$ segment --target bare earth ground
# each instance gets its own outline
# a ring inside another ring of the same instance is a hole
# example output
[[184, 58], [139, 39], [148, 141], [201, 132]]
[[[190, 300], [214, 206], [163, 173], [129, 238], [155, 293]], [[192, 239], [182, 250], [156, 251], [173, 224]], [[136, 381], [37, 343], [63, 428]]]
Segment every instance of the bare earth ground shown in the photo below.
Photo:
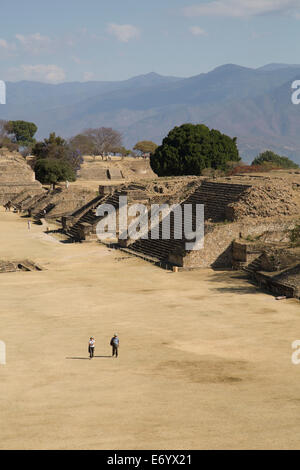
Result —
[[[299, 448], [300, 420], [300, 366], [291, 364], [292, 342], [300, 337], [300, 303], [295, 300], [276, 301], [273, 297], [260, 292], [237, 273], [207, 271], [170, 273], [135, 258], [130, 258], [98, 244], [64, 244], [44, 233], [41, 226], [33, 225], [30, 232], [27, 228], [27, 220], [18, 215], [0, 211], [0, 259], [30, 259], [47, 268], [42, 272], [23, 272], [0, 274], [0, 338], [7, 344], [7, 364], [0, 366], [1, 385], [0, 402], [0, 449], [150, 449]], [[109, 341], [114, 331], [119, 334], [121, 344], [119, 359], [111, 359]], [[87, 342], [90, 335], [96, 336], [96, 358], [88, 361]]]

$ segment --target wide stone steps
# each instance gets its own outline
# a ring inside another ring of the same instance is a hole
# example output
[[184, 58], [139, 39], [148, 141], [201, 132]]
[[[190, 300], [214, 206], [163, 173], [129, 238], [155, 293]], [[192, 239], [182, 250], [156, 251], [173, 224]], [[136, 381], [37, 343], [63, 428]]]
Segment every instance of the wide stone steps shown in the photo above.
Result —
[[[188, 220], [193, 231], [196, 227], [196, 204], [204, 204], [204, 215], [205, 221], [209, 219], [213, 222], [217, 222], [224, 221], [226, 217], [226, 207], [231, 203], [237, 200], [249, 187], [245, 185], [222, 183], [217, 183], [208, 181], [204, 181], [186, 200], [181, 203], [181, 207], [186, 204], [190, 204], [193, 208], [192, 213]], [[182, 228], [182, 240], [174, 239], [174, 226], [173, 217], [171, 217], [170, 239], [166, 240], [162, 239], [162, 221], [159, 225], [159, 239], [155, 240], [151, 239], [151, 233], [148, 234], [148, 239], [140, 239], [134, 242], [130, 246], [130, 250], [138, 253], [157, 258], [162, 261], [167, 261], [170, 253], [177, 249], [185, 251], [185, 243], [183, 225]]]
[[247, 273], [250, 274], [252, 274], [260, 270], [261, 268], [261, 257], [258, 257], [242, 269]]
[[14, 272], [16, 271], [16, 267], [14, 263], [10, 262], [0, 261], [0, 273], [10, 272]]
[[99, 195], [80, 208], [74, 211], [71, 215], [73, 217], [77, 218], [82, 216], [90, 209], [95, 207], [96, 204], [97, 206], [99, 202], [106, 198], [105, 196], [101, 195]]
[[62, 188], [57, 188], [55, 189], [50, 191], [43, 195], [40, 200], [39, 200], [33, 204], [32, 203], [28, 209], [31, 209], [31, 214], [34, 218], [36, 216], [46, 208], [52, 203], [52, 198], [57, 194], [62, 192]]
[[38, 212], [39, 213], [34, 214], [34, 219], [36, 220], [40, 220], [40, 219], [45, 217], [45, 215], [52, 210], [55, 206], [55, 204], [54, 203], [50, 203], [43, 209]]
[[[97, 224], [102, 218], [102, 216], [96, 216], [96, 209], [101, 199], [100, 197], [99, 201], [95, 201], [92, 208], [88, 210], [84, 214], [72, 227], [68, 229], [67, 234], [76, 241], [80, 240], [80, 228], [82, 227], [82, 223], [87, 223], [93, 226]], [[119, 196], [123, 194], [121, 192], [117, 192], [107, 197], [102, 198], [101, 204], [109, 204], [113, 206], [117, 210], [119, 207]]]

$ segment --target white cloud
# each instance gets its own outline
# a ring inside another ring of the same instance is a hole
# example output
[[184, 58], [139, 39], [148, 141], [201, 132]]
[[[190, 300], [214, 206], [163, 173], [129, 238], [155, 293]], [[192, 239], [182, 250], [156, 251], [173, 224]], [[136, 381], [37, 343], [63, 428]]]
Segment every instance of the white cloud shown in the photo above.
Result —
[[9, 74], [9, 80], [29, 80], [45, 82], [50, 83], [56, 83], [64, 81], [66, 77], [64, 70], [56, 65], [48, 65], [41, 64], [37, 65], [22, 65], [18, 68], [10, 69]]
[[54, 41], [50, 37], [41, 35], [40, 33], [35, 33], [27, 36], [20, 34], [16, 34], [16, 38], [22, 46], [26, 51], [35, 55], [46, 52], [53, 49]]
[[94, 73], [92, 72], [84, 72], [83, 76], [83, 80], [85, 81], [89, 81], [93, 79], [94, 77]]
[[300, 0], [216, 0], [211, 2], [207, 2], [197, 5], [184, 8], [184, 14], [189, 17], [200, 16], [217, 16], [240, 17], [245, 17], [261, 15], [271, 13], [290, 13], [297, 14], [297, 10], [300, 10]]
[[191, 26], [189, 29], [189, 30], [193, 35], [197, 36], [201, 36], [206, 35], [206, 31], [202, 28], [198, 26]]
[[6, 52], [6, 53], [10, 53], [10, 52], [15, 50], [16, 49], [16, 45], [12, 43], [9, 43], [7, 40], [0, 38], [0, 50]]
[[127, 42], [131, 39], [137, 38], [140, 34], [140, 30], [136, 27], [132, 25], [128, 24], [121, 25], [113, 23], [109, 23], [107, 28], [107, 32], [115, 36], [119, 41], [123, 42]]
[[0, 48], [7, 49], [9, 48], [9, 45], [7, 41], [3, 39], [0, 38]]
[[77, 64], [81, 64], [81, 60], [80, 58], [76, 56], [72, 56], [71, 58], [73, 62]]

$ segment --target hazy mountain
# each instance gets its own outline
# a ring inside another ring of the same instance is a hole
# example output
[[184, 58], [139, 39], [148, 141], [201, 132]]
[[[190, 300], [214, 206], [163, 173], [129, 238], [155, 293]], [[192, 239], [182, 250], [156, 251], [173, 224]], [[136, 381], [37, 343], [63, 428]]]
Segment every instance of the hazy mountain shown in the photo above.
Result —
[[44, 137], [54, 130], [58, 134], [69, 137], [88, 127], [109, 126], [122, 131], [126, 146], [133, 146], [137, 140], [150, 139], [159, 143], [172, 127], [187, 122], [197, 123], [201, 122], [238, 138], [238, 144], [243, 158], [248, 161], [260, 151], [269, 148], [293, 158], [300, 163], [300, 107], [291, 103], [291, 83], [296, 79], [300, 79], [300, 65], [271, 64], [255, 69], [229, 64], [218, 67], [210, 72], [188, 78], [166, 77], [152, 73], [117, 82], [77, 82], [54, 85], [25, 81], [14, 83], [7, 83], [7, 105], [0, 106], [0, 119], [24, 119], [33, 121], [39, 126], [38, 137]]
[[300, 66], [296, 64], [292, 64], [274, 63], [270, 63], [258, 68], [257, 70], [272, 71], [278, 70], [284, 68], [290, 67], [294, 68], [298, 68]]

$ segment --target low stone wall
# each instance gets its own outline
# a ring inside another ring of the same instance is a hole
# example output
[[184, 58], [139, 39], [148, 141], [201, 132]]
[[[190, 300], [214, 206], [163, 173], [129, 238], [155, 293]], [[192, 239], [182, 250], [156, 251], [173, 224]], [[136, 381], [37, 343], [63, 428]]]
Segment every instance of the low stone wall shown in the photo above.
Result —
[[190, 251], [174, 252], [170, 254], [168, 259], [170, 263], [187, 268], [194, 268], [198, 267], [207, 268], [207, 267], [222, 268], [232, 267], [233, 251], [233, 240], [241, 238], [247, 238], [247, 236], [257, 236], [267, 232], [277, 231], [277, 232], [289, 230], [295, 226], [295, 221], [289, 221], [285, 222], [279, 221], [276, 222], [272, 221], [253, 221], [252, 223], [238, 222], [219, 224], [205, 224], [205, 229], [204, 248], [197, 251]]
[[39, 189], [43, 187], [42, 186], [38, 181], [35, 181], [31, 183], [7, 183], [1, 184], [0, 182], [0, 204], [3, 205], [15, 198], [18, 194], [25, 190], [30, 191], [32, 190], [34, 192]]
[[271, 293], [277, 296], [284, 296], [288, 298], [292, 298], [294, 297], [299, 298], [299, 294], [297, 291], [296, 287], [286, 285], [279, 281], [279, 282], [272, 278], [272, 277], [260, 272], [256, 272], [253, 277], [253, 278], [257, 283], [261, 289]]

